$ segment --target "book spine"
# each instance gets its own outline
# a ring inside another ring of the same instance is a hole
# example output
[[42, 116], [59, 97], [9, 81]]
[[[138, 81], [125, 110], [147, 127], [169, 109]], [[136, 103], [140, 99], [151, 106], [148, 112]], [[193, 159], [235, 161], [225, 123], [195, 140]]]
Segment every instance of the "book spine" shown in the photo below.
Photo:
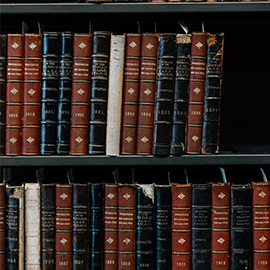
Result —
[[111, 32], [99, 32], [93, 32], [92, 69], [91, 88], [90, 101], [90, 112], [89, 135], [89, 145], [88, 154], [105, 154], [106, 128], [107, 108], [108, 86], [109, 69], [110, 49], [110, 44]]
[[71, 32], [61, 32], [60, 45], [60, 67], [59, 89], [58, 100], [57, 123], [57, 131], [56, 148], [57, 154], [63, 154], [67, 155], [70, 151], [70, 130], [71, 108], [72, 84], [73, 62], [73, 46], [74, 34]]
[[160, 270], [168, 268], [168, 269], [172, 269], [172, 237], [171, 239], [172, 231], [172, 213], [171, 209], [172, 205], [171, 204], [172, 200], [171, 193], [171, 185], [155, 185], [156, 205], [156, 270]]
[[207, 39], [207, 52], [206, 69], [205, 88], [204, 107], [204, 111], [202, 133], [202, 154], [213, 154], [219, 152], [219, 139], [220, 117], [221, 90], [222, 80], [223, 55], [224, 47], [224, 33], [219, 34], [208, 34]]
[[120, 144], [121, 126], [122, 104], [123, 78], [124, 59], [125, 51], [125, 35], [111, 35], [110, 61], [109, 75], [108, 96], [107, 115], [106, 138], [106, 155], [114, 156], [118, 156], [120, 153]]
[[71, 119], [70, 142], [70, 155], [87, 155], [88, 140], [89, 120], [89, 111], [90, 89], [91, 72], [92, 62], [92, 34], [86, 34], [74, 33], [74, 49], [73, 53], [74, 57], [73, 62], [73, 77], [72, 90], [71, 113]]
[[6, 122], [5, 155], [21, 155], [21, 147], [22, 139], [21, 141], [22, 121], [22, 104], [23, 82], [23, 67], [24, 45], [24, 34], [7, 34], [7, 64], [6, 87]]
[[5, 153], [5, 132], [6, 126], [5, 128], [6, 122], [6, 82], [7, 62], [7, 37], [5, 34], [1, 34], [0, 37], [0, 155], [4, 155]]
[[221, 183], [212, 183], [212, 270], [230, 270], [230, 260], [229, 262], [230, 254], [230, 185]]
[[137, 184], [136, 187], [136, 250], [135, 269], [156, 269], [155, 256], [155, 229], [154, 231], [155, 223], [155, 189], [154, 184]]
[[91, 199], [90, 214], [91, 219], [90, 224], [90, 257], [91, 255], [90, 262], [90, 270], [103, 270], [103, 264], [104, 260], [103, 255], [104, 245], [103, 247], [104, 241], [104, 183], [92, 183], [90, 188], [91, 196], [90, 194]]
[[172, 183], [172, 270], [187, 270], [191, 269], [191, 184], [180, 184]]
[[40, 146], [40, 111], [41, 89], [41, 69], [42, 47], [42, 34], [25, 34], [24, 37], [25, 46], [24, 47], [24, 83], [22, 109], [23, 110], [22, 115], [23, 115], [22, 122], [22, 155], [38, 155]]
[[270, 261], [270, 195], [270, 182], [252, 182], [252, 196], [253, 216], [252, 220], [253, 226], [253, 270], [264, 270], [269, 269]]
[[72, 246], [73, 250], [72, 257], [72, 261], [73, 269], [79, 270], [84, 269], [89, 269], [89, 246], [88, 213], [88, 184], [83, 184], [73, 183], [73, 201], [72, 206], [73, 204], [72, 215], [72, 236], [73, 242], [72, 240], [73, 245]]
[[137, 121], [138, 98], [139, 90], [140, 61], [141, 38], [141, 34], [127, 33], [125, 43], [125, 58], [124, 75], [123, 98], [122, 107], [123, 105], [122, 115], [121, 138], [121, 147], [120, 154], [136, 154], [136, 143]]
[[56, 199], [55, 190], [55, 183], [49, 184], [43, 184], [42, 182], [41, 187], [41, 270], [54, 270], [55, 268], [55, 217], [56, 219], [55, 210], [56, 212], [55, 203], [55, 197]]
[[5, 264], [6, 258], [6, 254], [5, 256], [6, 250], [6, 207], [6, 191], [5, 193], [6, 188], [5, 183], [1, 183], [0, 186], [0, 269], [3, 270], [5, 269], [6, 262]]
[[177, 34], [176, 39], [177, 46], [176, 59], [176, 64], [175, 87], [174, 97], [173, 104], [173, 118], [171, 139], [171, 143], [170, 154], [174, 156], [179, 156], [186, 152], [186, 134], [187, 122], [188, 100], [189, 81], [190, 71], [190, 65], [191, 43], [191, 34]]
[[72, 269], [72, 184], [56, 184], [56, 201], [55, 199], [56, 207], [56, 213], [55, 236], [55, 265], [56, 269], [60, 270], [67, 269]]
[[118, 184], [118, 269], [125, 270], [135, 269], [135, 229], [136, 215], [135, 211], [136, 205], [136, 188], [134, 184]]
[[41, 111], [40, 152], [41, 155], [51, 155], [56, 153], [56, 145], [57, 123], [58, 94], [59, 84], [59, 76], [60, 58], [59, 56], [60, 36], [58, 32], [43, 32], [43, 43], [42, 66], [42, 81], [41, 98]]
[[40, 183], [25, 183], [25, 269], [40, 269], [40, 246], [41, 248], [40, 237], [41, 234], [40, 229]]
[[173, 101], [175, 82], [175, 67], [176, 45], [176, 34], [159, 33], [159, 38], [158, 55], [157, 74], [157, 81], [155, 113], [154, 120], [154, 124], [153, 155], [158, 156], [170, 156], [171, 129], [173, 117]]
[[104, 270], [118, 270], [118, 184], [111, 184], [107, 183], [104, 187]]
[[250, 184], [232, 184], [231, 191], [231, 270], [241, 269], [245, 269], [252, 270], [252, 192]]
[[190, 71], [189, 92], [188, 116], [187, 127], [187, 132], [186, 153], [191, 154], [201, 154], [202, 134], [203, 114], [204, 98], [205, 78], [206, 62], [207, 40], [207, 33], [203, 32], [192, 32], [191, 49]]
[[192, 250], [191, 259], [191, 270], [211, 269], [211, 208], [212, 204], [211, 199], [211, 184], [192, 184], [192, 196], [191, 219], [192, 228], [191, 231], [191, 252]]
[[139, 97], [138, 106], [137, 135], [136, 150], [136, 154], [143, 155], [152, 155], [154, 116], [155, 106], [156, 81], [157, 65], [158, 40], [158, 36], [154, 34], [148, 33], [142, 34], [141, 49], [140, 74]]

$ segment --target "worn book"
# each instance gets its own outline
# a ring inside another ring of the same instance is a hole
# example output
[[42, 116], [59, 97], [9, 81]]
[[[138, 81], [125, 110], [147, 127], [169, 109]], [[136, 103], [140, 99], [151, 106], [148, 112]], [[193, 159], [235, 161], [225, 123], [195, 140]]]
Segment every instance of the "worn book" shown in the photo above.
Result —
[[1, 183], [0, 186], [0, 269], [5, 269], [6, 261], [6, 255], [5, 257], [6, 249], [6, 185], [5, 183]]

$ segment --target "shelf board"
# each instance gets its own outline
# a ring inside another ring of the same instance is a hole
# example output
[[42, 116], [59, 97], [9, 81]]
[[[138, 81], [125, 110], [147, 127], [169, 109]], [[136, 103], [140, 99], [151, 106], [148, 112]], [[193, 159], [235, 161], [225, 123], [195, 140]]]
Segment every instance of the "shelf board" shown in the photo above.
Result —
[[77, 14], [92, 14], [99, 13], [103, 14], [128, 13], [132, 14], [136, 13], [140, 14], [155, 13], [155, 14], [160, 13], [162, 14], [167, 13], [243, 13], [266, 12], [270, 12], [270, 2], [222, 2], [210, 3], [206, 2], [196, 3], [192, 2], [186, 3], [187, 2], [175, 3], [146, 3], [139, 2], [141, 3], [10, 3], [12, 4], [6, 3], [0, 4], [0, 12], [2, 15], [17, 14], [17, 15], [22, 14], [70, 14], [68, 13]]
[[270, 154], [218, 154], [216, 155], [185, 155], [177, 157], [172, 156], [168, 157], [139, 156], [137, 155], [125, 155], [114, 157], [102, 155], [98, 156], [87, 155], [83, 156], [13, 156], [0, 156], [0, 167], [32, 166], [105, 166], [178, 166], [201, 165], [266, 165], [270, 164]]

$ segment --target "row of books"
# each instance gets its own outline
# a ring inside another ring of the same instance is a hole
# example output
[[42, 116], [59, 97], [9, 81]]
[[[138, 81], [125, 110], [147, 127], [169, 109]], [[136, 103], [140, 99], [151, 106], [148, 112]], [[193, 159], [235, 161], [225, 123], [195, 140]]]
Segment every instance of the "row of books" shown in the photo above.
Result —
[[221, 183], [191, 184], [172, 183], [167, 185], [147, 184], [91, 183], [52, 184], [36, 183], [25, 183], [20, 186], [11, 186], [7, 184], [0, 184], [0, 269], [6, 269], [80, 269], [181, 269], [192, 270], [213, 269], [243, 269], [264, 270], [269, 269], [270, 257], [270, 221], [269, 217], [270, 201], [270, 182], [254, 182], [246, 184]]
[[212, 154], [218, 152], [219, 139], [220, 109], [224, 39], [224, 34], [212, 34], [204, 32], [194, 32], [190, 34], [161, 33], [157, 34], [149, 33], [138, 34], [128, 33], [121, 35], [115, 35], [107, 31], [97, 31], [92, 34], [86, 34], [67, 32], [43, 32], [43, 34], [13, 34], [1, 35], [0, 80], [0, 109], [1, 113], [0, 124], [0, 148], [3, 155], [33, 155], [70, 154], [74, 155], [101, 154], [112, 155], [131, 154], [163, 156], [189, 154]]

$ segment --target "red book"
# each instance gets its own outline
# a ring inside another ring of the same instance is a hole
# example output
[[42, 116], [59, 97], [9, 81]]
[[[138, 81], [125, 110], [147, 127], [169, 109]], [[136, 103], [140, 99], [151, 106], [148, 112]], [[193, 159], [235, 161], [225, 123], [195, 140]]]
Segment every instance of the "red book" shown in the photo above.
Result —
[[269, 270], [270, 260], [270, 182], [252, 182], [253, 204], [253, 263], [253, 270]]
[[5, 183], [1, 183], [0, 186], [0, 269], [5, 269], [5, 253], [6, 245], [5, 247], [6, 236], [5, 232], [6, 228], [6, 215], [5, 211], [6, 205], [6, 198], [5, 187]]

